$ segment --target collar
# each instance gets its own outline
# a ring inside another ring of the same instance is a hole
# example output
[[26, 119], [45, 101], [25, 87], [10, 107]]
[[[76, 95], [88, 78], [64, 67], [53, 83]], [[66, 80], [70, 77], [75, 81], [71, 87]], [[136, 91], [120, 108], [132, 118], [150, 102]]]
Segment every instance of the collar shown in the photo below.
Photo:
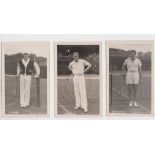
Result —
[[73, 59], [74, 63], [78, 63], [79, 62], [79, 58], [77, 62], [74, 60]]
[[27, 66], [30, 60], [30, 58], [28, 58], [26, 62], [23, 57], [22, 62], [24, 65], [25, 66]]
[[129, 61], [130, 59], [133, 63], [136, 59], [136, 56], [135, 59], [132, 60], [130, 56]]

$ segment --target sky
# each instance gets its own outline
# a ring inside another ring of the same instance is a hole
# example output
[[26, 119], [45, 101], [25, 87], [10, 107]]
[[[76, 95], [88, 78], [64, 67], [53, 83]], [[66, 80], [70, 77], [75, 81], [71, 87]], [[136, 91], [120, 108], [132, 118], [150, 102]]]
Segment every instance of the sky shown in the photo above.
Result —
[[152, 41], [151, 42], [149, 41], [141, 41], [141, 42], [139, 41], [135, 42], [137, 41], [132, 41], [128, 42], [130, 41], [125, 42], [121, 41], [123, 42], [115, 41], [117, 42], [111, 42], [109, 45], [110, 48], [116, 48], [124, 50], [128, 51], [126, 50], [131, 50], [133, 49], [137, 51], [137, 52], [142, 51], [140, 52], [145, 52], [143, 53], [150, 51], [148, 52], [153, 52], [153, 48], [154, 49]]
[[2, 51], [4, 54], [13, 55], [11, 54], [21, 53], [25, 53], [25, 52], [29, 54], [32, 53], [37, 55], [38, 56], [48, 57], [49, 56], [49, 52], [50, 46], [49, 42], [4, 42], [6, 43], [2, 43]]

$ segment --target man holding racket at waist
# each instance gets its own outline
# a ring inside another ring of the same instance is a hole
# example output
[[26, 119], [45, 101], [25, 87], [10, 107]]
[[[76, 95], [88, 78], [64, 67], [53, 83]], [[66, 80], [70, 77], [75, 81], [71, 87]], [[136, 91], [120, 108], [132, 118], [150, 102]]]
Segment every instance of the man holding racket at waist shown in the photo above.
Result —
[[[141, 69], [142, 65], [141, 61], [137, 58], [136, 57], [136, 51], [134, 50], [130, 50], [129, 53], [130, 57], [125, 60], [123, 65], [122, 67], [123, 75], [125, 75], [126, 74], [126, 83], [128, 86], [129, 102], [129, 107], [136, 106], [134, 107], [138, 107], [138, 103], [136, 101], [136, 96], [139, 82], [142, 82], [142, 76]], [[127, 74], [125, 72], [125, 68], [127, 67]], [[133, 98], [132, 96], [133, 93]]]
[[36, 74], [35, 73], [34, 77], [38, 78], [40, 74], [40, 68], [37, 63], [30, 59], [28, 54], [24, 52], [23, 59], [18, 62], [17, 67], [17, 76], [20, 76], [20, 105], [21, 107], [25, 107], [29, 106], [30, 98], [31, 81], [32, 75], [33, 75], [33, 71], [35, 68]]
[[86, 94], [86, 90], [85, 79], [84, 74], [90, 69], [92, 65], [90, 63], [83, 59], [79, 59], [79, 53], [75, 52], [73, 54], [73, 59], [75, 59], [71, 62], [70, 63], [68, 69], [69, 67], [69, 69], [72, 73], [74, 77], [73, 76], [74, 91], [76, 103], [76, 105], [74, 109], [76, 109], [80, 108], [84, 110], [84, 112], [87, 112], [88, 110], [87, 98]]

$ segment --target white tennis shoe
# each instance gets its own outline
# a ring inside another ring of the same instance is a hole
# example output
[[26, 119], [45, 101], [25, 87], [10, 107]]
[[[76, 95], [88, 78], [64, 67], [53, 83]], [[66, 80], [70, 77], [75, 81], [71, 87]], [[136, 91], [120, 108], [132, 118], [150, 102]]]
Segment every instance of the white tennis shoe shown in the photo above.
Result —
[[88, 109], [84, 109], [84, 112], [87, 113], [88, 111]]
[[26, 106], [19, 106], [22, 108], [26, 108]]
[[132, 107], [133, 106], [133, 102], [131, 101], [130, 100], [129, 107]]
[[76, 110], [80, 108], [80, 107], [81, 106], [77, 106], [73, 108]]
[[133, 102], [135, 107], [138, 107], [138, 103], [135, 101]]

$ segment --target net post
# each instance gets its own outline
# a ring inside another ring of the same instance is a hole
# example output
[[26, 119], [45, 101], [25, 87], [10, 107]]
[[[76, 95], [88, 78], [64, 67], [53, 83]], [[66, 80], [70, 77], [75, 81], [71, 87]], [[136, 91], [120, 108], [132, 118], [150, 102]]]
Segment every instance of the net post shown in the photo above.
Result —
[[15, 85], [16, 83], [16, 89], [15, 87], [16, 91], [16, 97], [18, 97], [18, 78], [19, 77], [15, 76], [15, 83], [16, 81]]
[[37, 106], [41, 107], [39, 106], [41, 106], [40, 101], [40, 78], [38, 77], [36, 78], [37, 88]]
[[110, 84], [111, 82], [110, 87], [110, 104], [112, 107], [112, 72], [110, 75]]

